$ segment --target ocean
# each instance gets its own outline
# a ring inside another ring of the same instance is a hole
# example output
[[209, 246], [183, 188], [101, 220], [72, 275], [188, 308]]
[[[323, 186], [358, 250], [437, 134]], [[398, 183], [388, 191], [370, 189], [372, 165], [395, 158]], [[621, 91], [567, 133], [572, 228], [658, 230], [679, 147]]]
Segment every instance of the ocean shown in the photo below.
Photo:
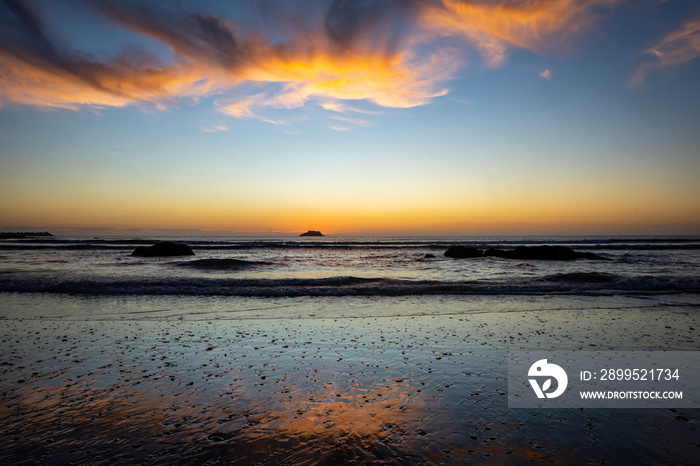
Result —
[[[508, 354], [513, 351], [548, 350], [555, 358], [558, 351], [697, 351], [700, 347], [700, 237], [260, 237], [96, 238], [59, 236], [0, 240], [0, 461], [14, 464], [446, 464], [553, 462], [575, 464], [614, 462], [694, 464], [700, 452], [698, 408], [600, 409], [512, 409], [508, 407]], [[451, 245], [507, 250], [522, 246], [562, 246], [601, 257], [568, 261], [508, 259], [495, 256], [455, 259], [443, 255]], [[194, 256], [132, 257], [134, 249], [160, 240], [176, 241], [191, 245]]]
[[[262, 238], [218, 237], [182, 237], [174, 240], [191, 246], [196, 256], [153, 258], [134, 257], [130, 254], [138, 245], [151, 244], [157, 239], [56, 237], [0, 241], [0, 292], [55, 294], [83, 296], [228, 296], [287, 297], [310, 296], [397, 296], [507, 294], [541, 295], [546, 294], [646, 295], [700, 293], [700, 237], [530, 237], [514, 238], [445, 237], [393, 238], [347, 237], [297, 238], [287, 236]], [[463, 245], [483, 249], [512, 249], [518, 246], [556, 245], [597, 254], [609, 260], [581, 260], [567, 261], [519, 260], [490, 257], [455, 259], [443, 256], [450, 245]]]

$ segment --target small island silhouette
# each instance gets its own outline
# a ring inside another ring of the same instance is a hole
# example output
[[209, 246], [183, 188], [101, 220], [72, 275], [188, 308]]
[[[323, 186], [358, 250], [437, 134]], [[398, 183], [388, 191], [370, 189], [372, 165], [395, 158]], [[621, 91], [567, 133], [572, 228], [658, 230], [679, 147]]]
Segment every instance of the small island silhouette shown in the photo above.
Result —
[[304, 233], [299, 236], [314, 236], [318, 237], [325, 236], [319, 231], [310, 230], [305, 233]]

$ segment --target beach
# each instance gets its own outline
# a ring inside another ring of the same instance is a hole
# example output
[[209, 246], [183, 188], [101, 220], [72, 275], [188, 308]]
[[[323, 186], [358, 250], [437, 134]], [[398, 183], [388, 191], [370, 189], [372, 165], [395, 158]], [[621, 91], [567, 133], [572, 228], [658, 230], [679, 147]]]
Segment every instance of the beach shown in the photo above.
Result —
[[[1, 370], [0, 455], [7, 464], [326, 464], [338, 463], [375, 464], [519, 464], [530, 461], [579, 464], [619, 462], [693, 464], [700, 453], [698, 409], [511, 409], [507, 402], [507, 352], [521, 350], [697, 350], [700, 345], [700, 320], [694, 295], [673, 295], [651, 302], [643, 297], [497, 296], [429, 297], [227, 298], [224, 304], [183, 297], [174, 302], [152, 297], [70, 297], [74, 311], [71, 317], [50, 315], [66, 297], [5, 292], [0, 326], [3, 351]], [[125, 311], [117, 317], [111, 314], [116, 306]], [[214, 307], [221, 311], [211, 315], [203, 311]]]
[[579, 464], [700, 465], [700, 2], [689, 0], [332, 0], [296, 1], [0, 0], [0, 466], [343, 465]]

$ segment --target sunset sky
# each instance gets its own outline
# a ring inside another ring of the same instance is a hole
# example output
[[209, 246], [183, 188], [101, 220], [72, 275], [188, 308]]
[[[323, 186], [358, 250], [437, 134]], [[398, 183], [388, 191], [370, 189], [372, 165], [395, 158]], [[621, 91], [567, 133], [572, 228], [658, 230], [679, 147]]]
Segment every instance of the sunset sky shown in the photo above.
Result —
[[226, 231], [243, 233], [323, 231], [332, 234], [700, 234], [700, 2], [679, 0], [427, 0], [265, 1], [0, 0], [0, 229], [152, 229]]

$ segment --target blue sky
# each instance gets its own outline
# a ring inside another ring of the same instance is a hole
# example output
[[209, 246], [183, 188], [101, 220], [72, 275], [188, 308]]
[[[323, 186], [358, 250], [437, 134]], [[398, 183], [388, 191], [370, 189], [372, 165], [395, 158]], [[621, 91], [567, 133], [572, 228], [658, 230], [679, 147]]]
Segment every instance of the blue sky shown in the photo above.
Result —
[[0, 227], [208, 230], [239, 232], [291, 232], [319, 229], [332, 233], [476, 234], [700, 234], [700, 86], [700, 4], [686, 1], [558, 0], [491, 2], [447, 0], [404, 1], [231, 2], [0, 1]]

